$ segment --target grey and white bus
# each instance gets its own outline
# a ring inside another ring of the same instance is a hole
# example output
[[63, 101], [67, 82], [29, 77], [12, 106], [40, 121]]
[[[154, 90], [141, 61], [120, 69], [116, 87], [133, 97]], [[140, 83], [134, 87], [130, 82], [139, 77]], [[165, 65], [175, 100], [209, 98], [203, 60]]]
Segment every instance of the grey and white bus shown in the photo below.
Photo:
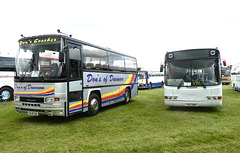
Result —
[[165, 77], [164, 96], [165, 104], [171, 106], [201, 107], [211, 107], [222, 106], [222, 94], [221, 71], [221, 64], [220, 53], [218, 49], [209, 48], [205, 49], [193, 49], [170, 52], [167, 52], [165, 56]]
[[26, 113], [29, 115], [34, 115], [63, 116], [67, 117], [76, 113], [85, 112], [90, 116], [95, 115], [99, 112], [100, 108], [109, 105], [119, 102], [129, 103], [130, 99], [138, 95], [137, 78], [137, 62], [136, 58], [116, 52], [110, 49], [103, 48], [65, 35], [57, 34], [55, 35], [44, 35], [29, 37], [24, 37], [19, 40], [19, 50], [16, 59], [16, 73], [14, 86], [14, 105], [17, 113]]

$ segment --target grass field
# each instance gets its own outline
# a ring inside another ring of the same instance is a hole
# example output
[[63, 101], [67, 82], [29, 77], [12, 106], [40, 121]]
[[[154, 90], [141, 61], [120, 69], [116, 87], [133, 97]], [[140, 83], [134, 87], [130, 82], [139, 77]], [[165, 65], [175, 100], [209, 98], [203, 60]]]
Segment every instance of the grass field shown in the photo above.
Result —
[[150, 90], [140, 90], [138, 96], [131, 100], [131, 102], [127, 105], [118, 104], [107, 108], [103, 108], [99, 114], [92, 117], [88, 117], [84, 114], [73, 116], [68, 118], [58, 117], [39, 116], [37, 117], [20, 114], [15, 113], [13, 102], [9, 102], [8, 105], [0, 106], [0, 152], [98, 152], [186, 152], [240, 152], [240, 93], [232, 90], [230, 86], [223, 85], [223, 107], [213, 108], [173, 108], [164, 105], [163, 96], [163, 88], [159, 88]]

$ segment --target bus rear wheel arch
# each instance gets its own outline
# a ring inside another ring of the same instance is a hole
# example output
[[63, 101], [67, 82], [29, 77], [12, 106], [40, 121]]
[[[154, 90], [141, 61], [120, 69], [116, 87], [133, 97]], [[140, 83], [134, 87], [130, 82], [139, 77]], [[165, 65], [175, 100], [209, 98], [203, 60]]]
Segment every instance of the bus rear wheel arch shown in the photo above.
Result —
[[98, 114], [100, 110], [101, 106], [101, 103], [99, 94], [98, 94], [94, 92], [92, 92], [89, 97], [88, 106], [88, 116], [93, 116]]

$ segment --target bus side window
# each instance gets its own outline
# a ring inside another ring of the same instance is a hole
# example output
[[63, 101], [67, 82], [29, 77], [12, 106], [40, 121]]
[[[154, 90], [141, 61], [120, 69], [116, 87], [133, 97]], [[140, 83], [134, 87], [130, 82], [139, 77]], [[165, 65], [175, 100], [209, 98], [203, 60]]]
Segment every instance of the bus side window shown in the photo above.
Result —
[[109, 53], [109, 69], [112, 71], [123, 71], [125, 70], [124, 61], [124, 56], [114, 53], [109, 52], [108, 55]]
[[83, 46], [83, 59], [84, 67], [82, 68], [87, 69], [97, 70], [99, 71], [106, 70], [104, 71], [108, 70], [108, 56], [107, 51], [100, 49], [84, 45]]
[[125, 57], [125, 63], [126, 71], [132, 72], [136, 72], [137, 70], [137, 64], [136, 59], [128, 57]]

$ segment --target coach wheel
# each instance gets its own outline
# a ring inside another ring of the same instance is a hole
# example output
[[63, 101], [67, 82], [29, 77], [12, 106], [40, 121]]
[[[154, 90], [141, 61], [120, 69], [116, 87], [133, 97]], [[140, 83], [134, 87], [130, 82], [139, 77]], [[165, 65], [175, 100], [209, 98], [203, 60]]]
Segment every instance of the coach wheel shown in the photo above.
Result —
[[235, 92], [236, 91], [235, 84], [233, 84], [233, 88]]
[[88, 106], [88, 116], [93, 116], [97, 114], [98, 114], [98, 113], [100, 110], [100, 99], [98, 95], [94, 93], [93, 92], [90, 96]]
[[128, 104], [130, 101], [130, 94], [131, 96], [129, 88], [126, 88], [125, 91], [125, 97], [124, 104]]
[[6, 92], [8, 95], [8, 100], [12, 100], [13, 98], [13, 90], [11, 88], [7, 87], [2, 87], [4, 88], [0, 89], [0, 95], [2, 95], [3, 96]]
[[152, 89], [152, 83], [150, 81], [149, 88], [150, 89]]

